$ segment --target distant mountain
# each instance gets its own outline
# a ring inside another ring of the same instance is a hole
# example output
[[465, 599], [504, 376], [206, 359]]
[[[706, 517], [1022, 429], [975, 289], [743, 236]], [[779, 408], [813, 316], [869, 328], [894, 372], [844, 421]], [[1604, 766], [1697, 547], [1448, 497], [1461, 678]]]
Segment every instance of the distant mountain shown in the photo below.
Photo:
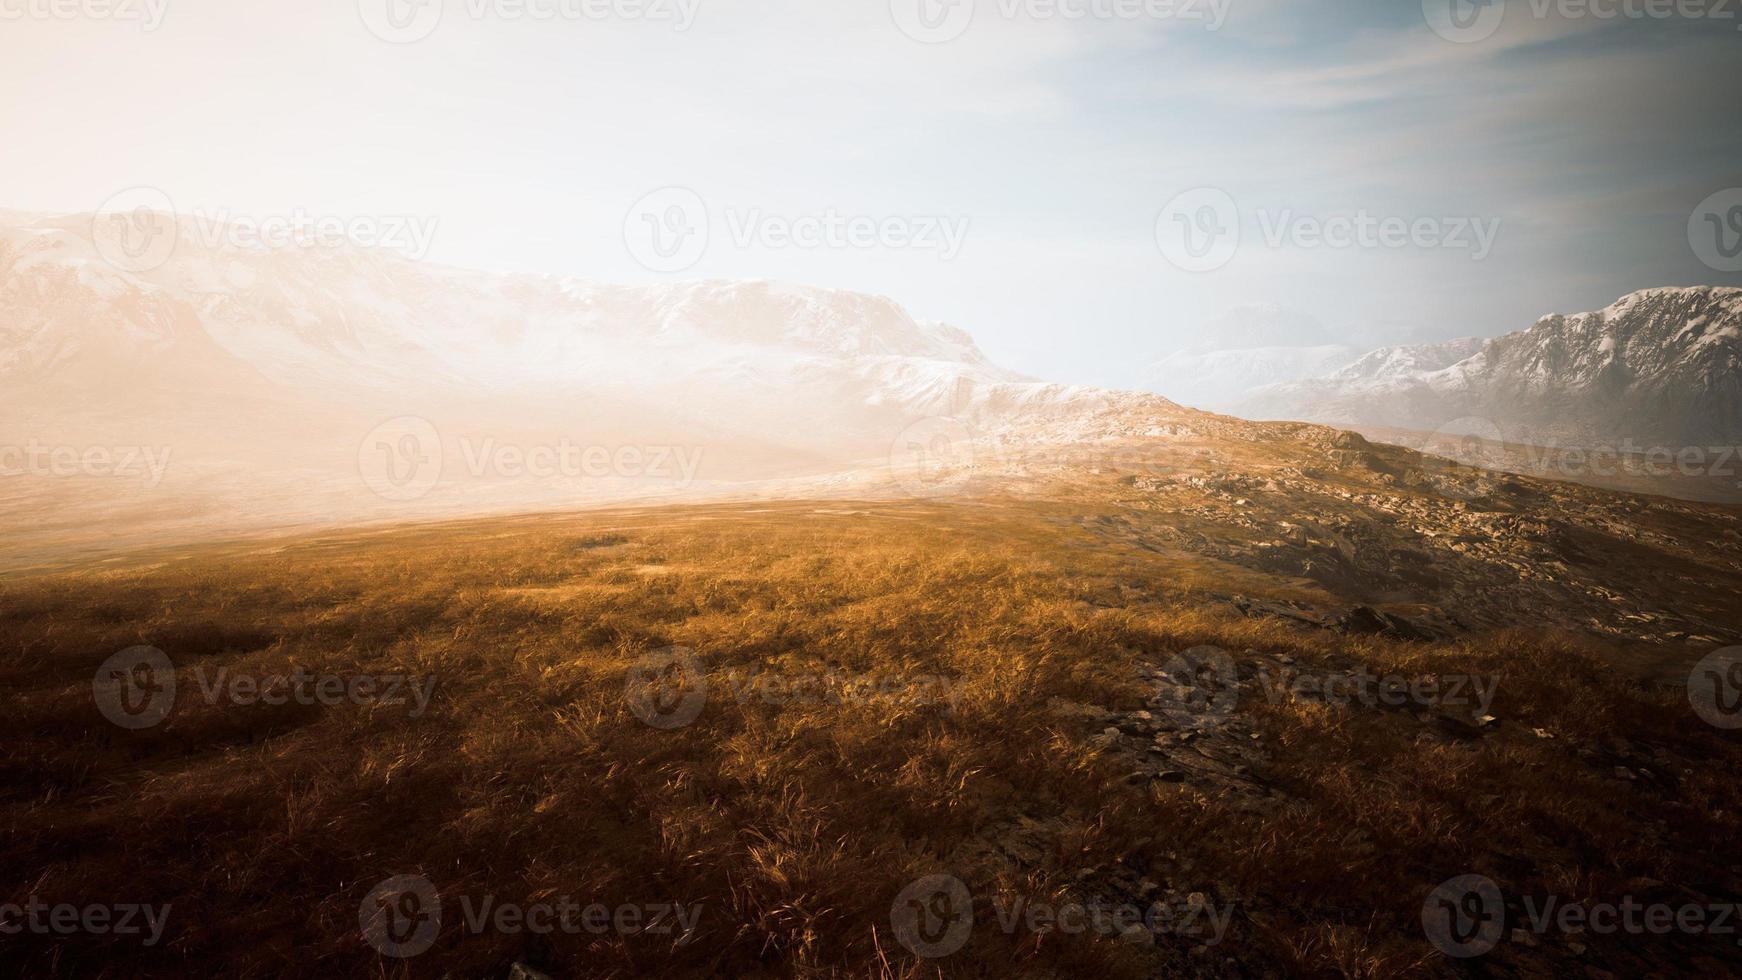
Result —
[[943, 324], [918, 320], [887, 297], [761, 281], [700, 281], [629, 287], [556, 276], [495, 275], [414, 262], [389, 252], [356, 247], [263, 249], [205, 245], [186, 219], [169, 259], [144, 272], [115, 268], [93, 241], [90, 216], [32, 217], [13, 214], [0, 239], [0, 400], [39, 410], [53, 404], [69, 415], [187, 416], [205, 406], [277, 402], [316, 415], [361, 414], [481, 400], [522, 422], [534, 403], [556, 423], [595, 427], [607, 420], [653, 430], [695, 425], [809, 452], [853, 452], [876, 448], [917, 417], [987, 416], [1105, 400], [1108, 392], [1039, 383], [990, 363], [966, 332]]
[[1312, 347], [1333, 344], [1337, 341], [1319, 320], [1306, 313], [1269, 304], [1249, 304], [1233, 308], [1203, 325], [1195, 342], [1185, 349], [1195, 352], [1287, 347]]
[[1334, 341], [1321, 323], [1309, 315], [1271, 305], [1250, 305], [1235, 308], [1203, 326], [1194, 343], [1151, 364], [1145, 373], [1144, 387], [1182, 404], [1215, 411], [1238, 404], [1256, 388], [1320, 375], [1345, 365], [1359, 353], [1357, 349]]
[[[888, 297], [763, 281], [696, 281], [627, 286], [559, 276], [500, 275], [443, 267], [360, 246], [263, 248], [229, 245], [231, 238], [161, 214], [132, 214], [135, 252], [120, 251], [91, 216], [32, 216], [0, 215], [0, 449], [5, 466], [33, 446], [59, 450], [64, 480], [41, 454], [31, 470], [45, 479], [4, 481], [0, 494], [85, 494], [102, 507], [117, 497], [190, 520], [217, 510], [251, 522], [266, 514], [401, 516], [415, 499], [419, 512], [468, 513], [655, 495], [729, 493], [750, 484], [908, 466], [921, 483], [988, 444], [1084, 441], [1151, 428], [1153, 413], [1180, 414], [1163, 398], [1035, 381], [990, 363], [965, 331], [912, 316]], [[81, 478], [69, 458], [140, 458], [138, 446], [172, 459], [161, 493], [135, 495], [126, 481]], [[696, 463], [677, 477], [673, 458]], [[528, 476], [528, 458], [550, 465]], [[433, 472], [433, 486], [407, 482]]]
[[1226, 349], [1200, 352], [1189, 350], [1176, 352], [1157, 361], [1149, 368], [1145, 387], [1182, 404], [1210, 410], [1226, 410], [1243, 402], [1255, 389], [1322, 375], [1349, 363], [1359, 352], [1354, 348], [1337, 344], [1309, 346], [1281, 346]]
[[1629, 294], [1600, 312], [1545, 316], [1528, 329], [1482, 342], [1472, 340], [1379, 350], [1328, 376], [1274, 385], [1254, 393], [1234, 409], [1250, 418], [1289, 418], [1345, 425], [1383, 426], [1432, 431], [1453, 425], [1484, 434], [1498, 430], [1508, 441], [1555, 445], [1613, 445], [1623, 439], [1654, 446], [1736, 445], [1742, 438], [1742, 289], [1726, 287], [1653, 288]]
[[1329, 377], [1346, 382], [1376, 381], [1385, 379], [1412, 376], [1418, 373], [1436, 371], [1456, 363], [1478, 352], [1484, 344], [1484, 339], [1471, 337], [1435, 343], [1381, 347], [1361, 356], [1341, 369], [1330, 373]]

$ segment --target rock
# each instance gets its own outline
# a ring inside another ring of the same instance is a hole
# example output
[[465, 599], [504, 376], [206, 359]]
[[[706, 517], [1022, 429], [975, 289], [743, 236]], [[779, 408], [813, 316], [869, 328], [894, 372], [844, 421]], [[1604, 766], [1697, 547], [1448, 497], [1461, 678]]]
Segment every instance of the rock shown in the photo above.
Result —
[[1384, 612], [1365, 605], [1360, 605], [1333, 619], [1330, 624], [1339, 631], [1350, 634], [1382, 635], [1400, 639], [1419, 641], [1432, 641], [1438, 638], [1435, 632], [1395, 614]]
[[516, 962], [512, 966], [508, 975], [508, 980], [553, 980], [550, 976], [520, 962]]
[[1125, 942], [1138, 945], [1152, 945], [1154, 940], [1152, 933], [1145, 926], [1138, 924], [1133, 924], [1125, 927], [1121, 930], [1120, 939]]
[[1176, 770], [1164, 770], [1156, 773], [1154, 777], [1158, 781], [1174, 783], [1183, 782], [1186, 777], [1184, 773]]

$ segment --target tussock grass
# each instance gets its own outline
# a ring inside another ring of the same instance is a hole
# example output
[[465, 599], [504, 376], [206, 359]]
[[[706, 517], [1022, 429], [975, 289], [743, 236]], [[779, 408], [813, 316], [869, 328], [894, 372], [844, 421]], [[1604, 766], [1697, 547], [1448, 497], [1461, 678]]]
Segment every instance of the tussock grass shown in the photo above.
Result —
[[[796, 505], [494, 521], [296, 542], [264, 554], [221, 548], [148, 569], [63, 575], [0, 586], [0, 678], [10, 695], [0, 720], [5, 901], [173, 903], [164, 945], [95, 936], [0, 936], [0, 971], [65, 976], [500, 976], [518, 959], [566, 976], [1144, 976], [1170, 961], [1209, 971], [1231, 955], [1252, 970], [1387, 977], [1441, 967], [1418, 928], [1422, 896], [1453, 873], [1484, 872], [1510, 887], [1603, 895], [1642, 877], [1720, 890], [1738, 828], [1737, 747], [1575, 640], [1511, 632], [1439, 648], [1337, 637], [1236, 616], [1207, 594], [1218, 574], [1154, 552], [1095, 544], [1036, 504], [967, 508], [912, 504], [830, 516]], [[1264, 774], [1288, 799], [1275, 813], [1252, 814], [1190, 784], [1131, 786], [1057, 700], [1136, 709], [1145, 697], [1134, 664], [1202, 643], [1320, 662], [1351, 658], [1391, 672], [1500, 672], [1500, 732], [1470, 744], [1422, 740], [1414, 717], [1293, 701], [1250, 705], [1273, 756]], [[966, 949], [937, 964], [917, 960], [890, 935], [889, 902], [908, 880], [947, 869], [985, 889], [1063, 896], [1078, 868], [1121, 862], [1190, 887], [1221, 881], [1248, 898], [1229, 943], [1206, 954], [979, 927]], [[643, 654], [676, 645], [693, 649], [714, 677], [844, 674], [950, 681], [948, 701], [896, 696], [849, 702], [734, 693], [717, 682], [695, 723], [667, 732], [629, 711], [624, 678]], [[460, 928], [457, 897], [704, 905], [697, 934], [684, 944], [649, 936], [471, 935]], [[437, 695], [422, 718], [401, 706], [204, 704], [192, 674], [222, 667], [238, 673], [433, 674]], [[139, 642], [162, 648], [179, 666], [177, 707], [162, 725], [138, 732], [110, 726], [91, 703], [91, 675], [108, 655]], [[374, 883], [396, 874], [424, 874], [444, 895], [444, 928], [433, 950], [406, 962], [381, 958], [358, 934], [357, 905]], [[1615, 784], [1574, 752], [1617, 733], [1692, 761], [1665, 792]], [[1042, 866], [1022, 869], [974, 857], [1019, 815], [1058, 828]]]

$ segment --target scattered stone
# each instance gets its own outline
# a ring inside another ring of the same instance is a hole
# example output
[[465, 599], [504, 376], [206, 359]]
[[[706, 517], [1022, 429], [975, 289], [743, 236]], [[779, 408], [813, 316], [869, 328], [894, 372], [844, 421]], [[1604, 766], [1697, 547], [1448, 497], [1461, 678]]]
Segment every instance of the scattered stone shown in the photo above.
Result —
[[1359, 605], [1332, 620], [1332, 627], [1344, 633], [1382, 635], [1405, 640], [1432, 641], [1439, 638], [1434, 632], [1398, 615], [1381, 611], [1369, 606]]

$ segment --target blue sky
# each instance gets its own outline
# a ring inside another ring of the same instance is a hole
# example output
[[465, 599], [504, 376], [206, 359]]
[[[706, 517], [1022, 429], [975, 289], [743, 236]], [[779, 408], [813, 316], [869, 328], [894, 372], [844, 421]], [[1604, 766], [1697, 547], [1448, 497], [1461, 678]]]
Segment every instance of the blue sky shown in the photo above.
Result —
[[[1066, 382], [1132, 384], [1147, 359], [1201, 338], [1203, 326], [1233, 306], [1262, 302], [1307, 312], [1355, 344], [1511, 331], [1548, 312], [1594, 309], [1637, 287], [1742, 281], [1701, 261], [1689, 241], [1689, 217], [1713, 193], [1742, 186], [1741, 11], [1714, 4], [1700, 17], [1603, 18], [1542, 0], [1505, 0], [1492, 34], [1448, 40], [1429, 26], [1437, 3], [1217, 0], [1214, 30], [1204, 0], [1164, 15], [1049, 17], [1048, 0], [973, 0], [960, 34], [925, 44], [901, 30], [922, 0], [694, 0], [686, 30], [618, 0], [601, 16], [517, 17], [517, 0], [449, 0], [428, 35], [395, 44], [371, 32], [372, 6], [402, 0], [128, 0], [166, 4], [155, 30], [111, 16], [0, 20], [1, 208], [92, 211], [123, 187], [159, 187], [180, 209], [239, 214], [412, 215], [439, 218], [432, 261], [633, 281], [699, 277], [769, 277], [887, 293], [921, 316], [966, 327], [999, 362]], [[624, 240], [639, 200], [665, 186], [689, 189], [709, 213], [706, 250], [677, 272], [651, 270]], [[1236, 206], [1240, 247], [1211, 271], [1183, 270], [1157, 244], [1157, 220], [1180, 193], [1213, 187]], [[740, 241], [729, 231], [831, 216], [904, 224], [910, 240], [801, 248], [764, 233]], [[1426, 227], [1444, 243], [1316, 245], [1300, 226], [1360, 216]], [[957, 254], [924, 245], [931, 219], [967, 222]], [[1465, 220], [1495, 229], [1483, 254], [1453, 232]], [[3, 16], [33, 0], [0, 0]], [[946, 21], [964, 8], [932, 7]]]

